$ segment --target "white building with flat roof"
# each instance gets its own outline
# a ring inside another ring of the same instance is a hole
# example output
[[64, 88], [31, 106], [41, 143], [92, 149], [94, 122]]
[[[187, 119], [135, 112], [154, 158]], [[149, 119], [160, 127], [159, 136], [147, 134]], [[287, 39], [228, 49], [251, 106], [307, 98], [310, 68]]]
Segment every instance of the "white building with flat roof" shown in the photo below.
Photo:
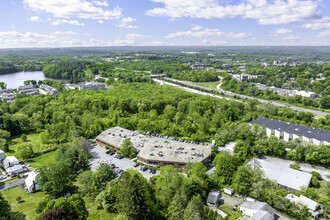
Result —
[[309, 187], [312, 176], [310, 173], [303, 172], [287, 167], [263, 160], [257, 159], [255, 158], [248, 162], [248, 165], [254, 169], [259, 169], [264, 172], [265, 176], [270, 179], [276, 181], [278, 185], [290, 191], [295, 191], [300, 189], [303, 187]]
[[303, 140], [313, 144], [320, 145], [330, 145], [330, 131], [306, 126], [287, 122], [277, 120], [261, 117], [249, 123], [252, 124], [257, 124], [260, 126], [265, 126], [267, 136], [274, 135], [280, 139], [286, 141], [290, 141], [296, 139]]

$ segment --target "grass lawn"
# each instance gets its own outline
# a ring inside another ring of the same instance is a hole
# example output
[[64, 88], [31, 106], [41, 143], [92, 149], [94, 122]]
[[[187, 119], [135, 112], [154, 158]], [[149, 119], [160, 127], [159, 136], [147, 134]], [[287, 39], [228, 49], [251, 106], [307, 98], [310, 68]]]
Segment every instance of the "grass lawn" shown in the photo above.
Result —
[[27, 141], [25, 142], [22, 141], [21, 136], [15, 136], [11, 137], [8, 141], [9, 151], [5, 153], [9, 156], [14, 156], [16, 153], [17, 148], [25, 144], [31, 144], [33, 149], [34, 153], [42, 153], [53, 147], [53, 145], [47, 144], [42, 144], [42, 142], [39, 133], [34, 132], [30, 132], [32, 133], [26, 134], [27, 138]]
[[221, 83], [219, 82], [192, 82], [193, 84], [206, 87], [213, 89], [217, 89], [216, 87]]
[[32, 168], [38, 169], [39, 168], [47, 165], [51, 163], [55, 163], [57, 154], [57, 151], [53, 151], [42, 155], [28, 160], [26, 163], [30, 164]]
[[239, 211], [235, 211], [233, 210], [233, 206], [231, 206], [227, 204], [222, 204], [222, 205], [218, 207], [220, 209], [228, 214], [228, 219], [230, 220], [234, 220], [238, 219], [238, 218], [243, 216], [241, 212]]
[[[26, 217], [27, 220], [34, 220], [37, 216], [35, 212], [35, 209], [37, 205], [45, 196], [46, 195], [42, 192], [38, 192], [30, 194], [27, 193], [18, 186], [11, 189], [6, 190], [1, 192], [2, 194], [10, 204], [12, 211], [23, 213]], [[16, 201], [17, 196], [18, 198], [19, 196], [23, 198], [22, 199], [21, 204]]]
[[[88, 213], [89, 213], [88, 220], [107, 220], [115, 218], [118, 215], [115, 213], [108, 213], [105, 209], [97, 210], [97, 204], [93, 201], [86, 198], [84, 198], [85, 202], [85, 205], [87, 209], [90, 209]], [[93, 203], [93, 206], [89, 205], [92, 203]]]

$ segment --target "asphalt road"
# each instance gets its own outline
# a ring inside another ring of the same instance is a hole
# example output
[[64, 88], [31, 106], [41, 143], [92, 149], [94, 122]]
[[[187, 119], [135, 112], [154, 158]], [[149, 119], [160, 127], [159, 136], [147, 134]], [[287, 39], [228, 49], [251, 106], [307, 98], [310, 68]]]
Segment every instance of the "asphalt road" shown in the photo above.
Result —
[[21, 185], [25, 183], [25, 179], [23, 178], [18, 180], [17, 180], [6, 184], [1, 186], [0, 187], [0, 191], [3, 191], [17, 186]]
[[[291, 108], [291, 109], [304, 112], [309, 112], [314, 114], [315, 115], [321, 115], [325, 116], [330, 114], [328, 113], [316, 110], [285, 104], [274, 101], [265, 100], [258, 98], [238, 94], [227, 91], [220, 89], [220, 86], [218, 86], [219, 91], [229, 96], [234, 96], [239, 97], [243, 99], [247, 99], [256, 100], [262, 103], [270, 103], [276, 106], [283, 107]], [[203, 92], [193, 89], [187, 88], [183, 86], [171, 83], [157, 79], [153, 79], [159, 83], [166, 84], [178, 87], [183, 89], [189, 92], [191, 92], [203, 95], [208, 95], [219, 98], [224, 99], [223, 97]], [[166, 78], [166, 79], [188, 85], [190, 85], [204, 89], [210, 90], [210, 88], [195, 85], [182, 81]], [[240, 101], [235, 99], [225, 98], [226, 100], [229, 100]]]
[[94, 145], [96, 146], [90, 147], [89, 152], [91, 153], [93, 157], [89, 160], [91, 164], [91, 169], [94, 173], [94, 170], [95, 172], [102, 162], [107, 161], [114, 164], [121, 169], [125, 170], [128, 169], [133, 169], [137, 170], [147, 179], [148, 179], [154, 175], [160, 174], [158, 170], [155, 174], [149, 173], [149, 170], [145, 171], [140, 171], [140, 166], [136, 167], [132, 166], [136, 163], [126, 158], [120, 159], [114, 157], [114, 155], [112, 156], [106, 154], [107, 149], [98, 145]]

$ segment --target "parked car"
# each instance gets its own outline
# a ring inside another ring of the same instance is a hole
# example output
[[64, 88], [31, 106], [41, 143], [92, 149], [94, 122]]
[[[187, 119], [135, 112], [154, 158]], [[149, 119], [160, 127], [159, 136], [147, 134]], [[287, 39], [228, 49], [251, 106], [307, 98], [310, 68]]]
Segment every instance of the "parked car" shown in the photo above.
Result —
[[109, 155], [114, 155], [116, 153], [114, 152], [110, 152]]
[[107, 152], [106, 150], [106, 154], [110, 154], [112, 152], [108, 150]]
[[124, 157], [125, 156], [119, 155], [118, 159], [123, 159]]
[[134, 163], [134, 167], [138, 167], [139, 165], [137, 162], [135, 165]]
[[152, 174], [155, 174], [156, 172], [156, 170], [152, 170]]

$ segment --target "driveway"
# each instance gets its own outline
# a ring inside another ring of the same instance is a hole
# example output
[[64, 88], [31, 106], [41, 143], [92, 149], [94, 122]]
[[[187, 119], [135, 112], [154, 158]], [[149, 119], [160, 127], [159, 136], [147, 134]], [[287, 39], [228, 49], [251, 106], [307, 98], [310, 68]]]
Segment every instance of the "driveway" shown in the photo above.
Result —
[[126, 158], [120, 159], [114, 157], [114, 155], [112, 156], [106, 154], [107, 149], [98, 145], [93, 145], [95, 146], [90, 147], [89, 151], [92, 155], [93, 157], [89, 159], [89, 160], [91, 164], [91, 169], [94, 173], [103, 161], [107, 161], [114, 164], [121, 169], [125, 170], [128, 169], [134, 169], [139, 171], [145, 178], [149, 180], [152, 176], [159, 174], [159, 171], [156, 172], [156, 174], [152, 174], [148, 171], [144, 171], [144, 172], [140, 170], [140, 166], [136, 167], [134, 167], [135, 162]]
[[221, 192], [221, 196], [220, 201], [222, 201], [224, 203], [228, 204], [232, 206], [240, 205], [243, 201], [243, 199], [236, 197], [227, 195], [227, 194]]
[[6, 184], [1, 186], [0, 187], [0, 191], [3, 191], [17, 186], [21, 185], [25, 183], [25, 179], [23, 178], [18, 180], [17, 180]]

